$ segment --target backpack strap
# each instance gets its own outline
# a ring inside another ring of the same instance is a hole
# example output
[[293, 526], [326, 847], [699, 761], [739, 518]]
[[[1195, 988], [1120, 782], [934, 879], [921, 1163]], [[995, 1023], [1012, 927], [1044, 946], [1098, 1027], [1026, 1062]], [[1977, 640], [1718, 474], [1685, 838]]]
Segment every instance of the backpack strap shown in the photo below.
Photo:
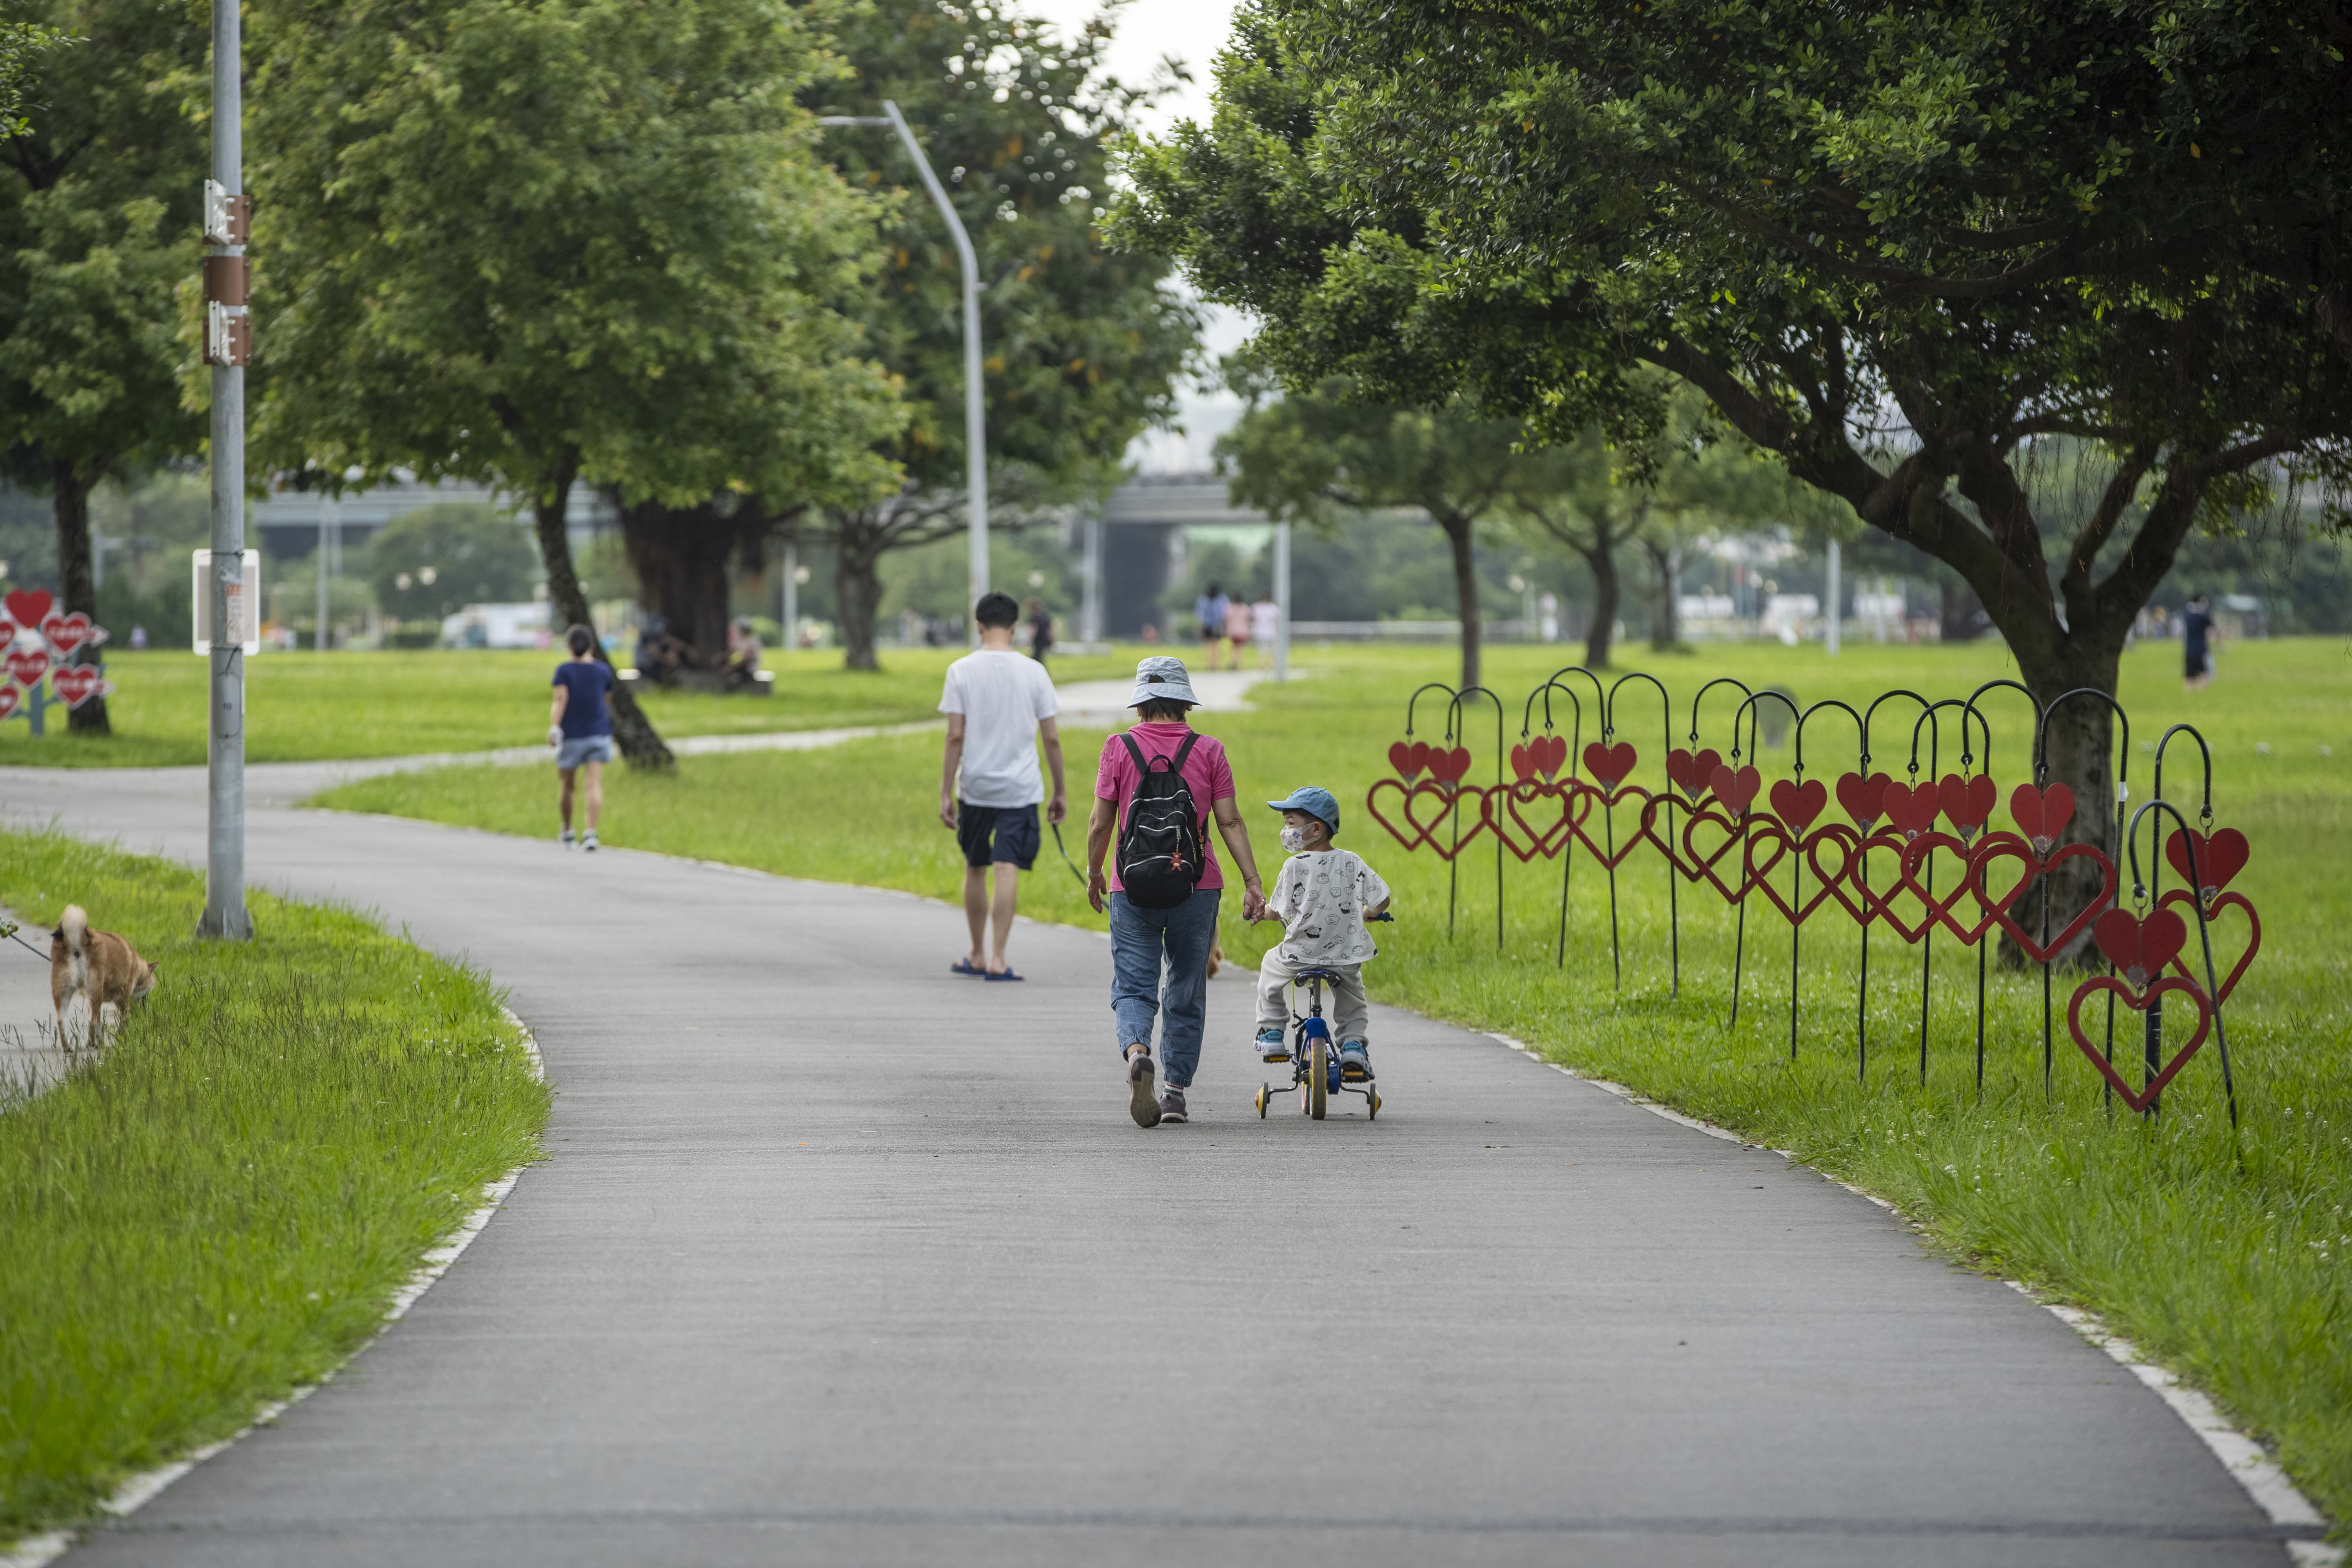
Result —
[[1181, 773], [1181, 769], [1191, 752], [1201, 737], [1199, 731], [1192, 731], [1173, 755], [1171, 764], [1171, 771]]
[[1135, 762], [1139, 774], [1147, 773], [1150, 770], [1149, 763], [1129, 732], [1121, 731], [1118, 737]]

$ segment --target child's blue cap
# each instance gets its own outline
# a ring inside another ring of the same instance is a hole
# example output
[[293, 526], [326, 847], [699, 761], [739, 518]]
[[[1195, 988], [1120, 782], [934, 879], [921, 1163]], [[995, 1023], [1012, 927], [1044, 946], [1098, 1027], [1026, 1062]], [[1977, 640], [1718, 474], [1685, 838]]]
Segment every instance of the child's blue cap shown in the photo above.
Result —
[[1336, 799], [1328, 791], [1318, 786], [1302, 786], [1286, 799], [1268, 801], [1268, 805], [1277, 810], [1296, 810], [1313, 816], [1325, 823], [1335, 837], [1339, 828], [1339, 811]]

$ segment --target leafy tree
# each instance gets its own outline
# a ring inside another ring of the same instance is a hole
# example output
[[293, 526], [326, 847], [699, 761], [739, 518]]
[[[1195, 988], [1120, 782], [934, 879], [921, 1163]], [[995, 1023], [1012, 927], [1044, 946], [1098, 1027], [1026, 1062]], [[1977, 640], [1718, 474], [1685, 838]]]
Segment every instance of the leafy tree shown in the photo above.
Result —
[[537, 553], [521, 522], [495, 508], [477, 503], [447, 502], [428, 505], [396, 517], [369, 540], [369, 584], [376, 604], [394, 619], [436, 619], [472, 603], [515, 603], [530, 597], [537, 573]]
[[[1644, 363], [1692, 382], [1735, 430], [1872, 526], [1939, 558], [1967, 581], [2043, 700], [2079, 686], [2112, 692], [2125, 636], [2191, 530], [2263, 502], [2277, 474], [2342, 490], [2352, 416], [2352, 364], [2321, 341], [2315, 290], [2231, 258], [2173, 246], [2161, 215], [2181, 112], [2160, 68], [2172, 10], [2091, 0], [2031, 9], [1969, 1], [1841, 8], [1697, 0], [1454, 6], [1428, 0], [1370, 10], [1322, 0], [1271, 0], [1246, 15], [1221, 67], [1217, 114], [1141, 159], [1134, 236], [1179, 252], [1213, 297], [1252, 307], [1270, 322], [1269, 346], [1294, 382], [1351, 373], [1375, 395], [1465, 396], [1481, 406], [1564, 428], [1639, 401]], [[2052, 559], [2018, 466], [2036, 442], [2064, 435], [2095, 444], [2111, 458], [2098, 500]], [[2095, 844], [2111, 837], [2108, 714], [2079, 701], [2052, 725], [2051, 767], [2084, 801], [2072, 832]], [[2242, 124], [2214, 145], [2255, 146]], [[2231, 194], [2200, 175], [2209, 203]]]
[[[1002, 1], [880, 0], [843, 22], [838, 43], [853, 74], [812, 84], [803, 100], [824, 113], [874, 115], [884, 99], [898, 102], [938, 172], [979, 254], [992, 501], [1014, 524], [1024, 509], [1108, 489], [1132, 437], [1174, 412], [1172, 384], [1192, 350], [1196, 329], [1190, 308], [1164, 286], [1170, 264], [1154, 253], [1112, 250], [1098, 229], [1110, 180], [1109, 152], [1148, 95], [1102, 73], [1109, 23], [1098, 19], [1070, 37]], [[901, 382], [913, 416], [877, 448], [906, 475], [898, 493], [867, 504], [823, 504], [802, 525], [835, 548], [836, 611], [850, 668], [872, 668], [882, 557], [964, 531], [964, 396], [959, 261], [936, 208], [923, 196], [894, 132], [839, 128], [822, 143], [845, 178], [861, 186], [905, 192], [883, 234], [884, 267], [849, 308], [865, 322], [869, 349]]]
[[1509, 493], [1510, 513], [1522, 531], [1538, 541], [1567, 548], [1582, 561], [1591, 575], [1595, 590], [1587, 629], [1585, 664], [1592, 669], [1606, 669], [1622, 597], [1620, 552], [1646, 536], [1655, 497], [1650, 486], [1627, 482], [1618, 471], [1598, 426], [1593, 426], [1570, 442], [1549, 449], [1545, 462], [1525, 465]]
[[[183, 11], [125, 0], [59, 0], [41, 18], [49, 29], [88, 40], [43, 53], [37, 95], [47, 105], [33, 124], [0, 138], [0, 449], [11, 476], [50, 493], [57, 530], [60, 598], [65, 609], [97, 614], [89, 541], [89, 498], [101, 479], [199, 450], [202, 422], [180, 403], [175, 286], [194, 271], [205, 142], [173, 92], [157, 87], [205, 60], [205, 35]], [[108, 732], [105, 700], [96, 697], [69, 713], [73, 731]]]
[[[610, 485], [625, 499], [691, 508], [713, 495], [851, 491], [888, 480], [870, 448], [898, 418], [883, 377], [856, 357], [855, 328], [822, 302], [845, 290], [871, 241], [870, 205], [808, 160], [806, 120], [790, 96], [824, 66], [818, 39], [784, 0], [672, 0], [648, 6], [620, 0], [432, 0], [400, 7], [260, 0], [253, 24], [257, 285], [256, 447], [270, 464], [336, 487], [354, 466], [366, 484], [397, 468], [495, 483], [530, 504], [555, 613], [572, 623], [591, 619], [565, 535], [566, 503], [575, 483]], [[615, 735], [633, 764], [665, 766], [668, 752], [624, 688], [614, 698]]]
[[24, 111], [35, 106], [34, 72], [45, 57], [79, 40], [56, 29], [21, 19], [0, 19], [0, 136], [17, 138], [29, 134], [30, 123]]

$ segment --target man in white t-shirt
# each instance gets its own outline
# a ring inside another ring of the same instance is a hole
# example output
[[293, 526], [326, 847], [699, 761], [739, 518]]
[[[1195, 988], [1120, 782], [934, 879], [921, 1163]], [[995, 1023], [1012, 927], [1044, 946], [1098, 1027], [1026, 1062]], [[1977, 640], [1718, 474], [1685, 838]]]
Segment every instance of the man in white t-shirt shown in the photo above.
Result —
[[1006, 943], [1017, 905], [1018, 873], [1032, 868], [1041, 845], [1038, 805], [1045, 799], [1035, 744], [1041, 732], [1054, 782], [1045, 820], [1058, 826], [1066, 811], [1063, 756], [1055, 718], [1059, 703], [1045, 665], [1013, 650], [1018, 606], [1011, 595], [991, 592], [974, 608], [982, 647], [949, 666], [940, 708], [949, 718], [939, 810], [942, 821], [956, 832], [966, 860], [964, 900], [971, 934], [971, 952], [951, 966], [954, 973], [996, 981], [1020, 981], [1006, 959]]

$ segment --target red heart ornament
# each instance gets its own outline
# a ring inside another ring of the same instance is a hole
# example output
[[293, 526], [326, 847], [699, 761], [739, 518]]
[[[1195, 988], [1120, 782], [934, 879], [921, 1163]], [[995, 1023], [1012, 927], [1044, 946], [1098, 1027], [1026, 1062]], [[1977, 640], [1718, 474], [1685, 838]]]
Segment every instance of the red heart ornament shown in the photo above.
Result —
[[1827, 805], [1828, 790], [1819, 780], [1809, 780], [1800, 784], [1784, 780], [1775, 782], [1769, 794], [1774, 813], [1801, 837]]
[[2101, 915], [2093, 927], [2095, 942], [2136, 989], [2146, 984], [2149, 977], [2159, 973], [2180, 952], [2186, 942], [2187, 925], [2181, 915], [2160, 907], [2143, 918], [2117, 907]]
[[[1576, 825], [1589, 816], [1594, 796], [1580, 785], [1570, 784], [1553, 784], [1513, 788], [1506, 794], [1506, 812], [1518, 830], [1548, 858], [1557, 855], [1571, 836]], [[1536, 821], [1529, 821], [1520, 807], [1547, 798], [1558, 802], [1559, 820], [1547, 822], [1539, 813]]]
[[[2185, 829], [2176, 829], [2166, 843], [2166, 859], [2184, 879], [2195, 880], [2203, 900], [2211, 900], [2245, 866], [2251, 850], [2245, 836], [2235, 828], [2224, 828], [2210, 836]], [[2195, 847], [2196, 876], [2192, 878], [2189, 849]]]
[[[1486, 792], [1476, 787], [1438, 783], [1433, 780], [1416, 785], [1405, 797], [1403, 814], [1408, 823], [1421, 835], [1422, 840], [1443, 859], [1451, 861], [1459, 850], [1469, 846], [1491, 826], [1486, 815]], [[1415, 810], [1415, 803], [1429, 798], [1443, 803], [1442, 808], [1425, 821]], [[1477, 820], [1465, 831], [1461, 830], [1462, 814], [1474, 810], [1468, 802], [1475, 801]], [[1459, 837], [1441, 836], [1450, 818]]]
[[1391, 778], [1383, 778], [1374, 782], [1368, 793], [1366, 803], [1367, 814], [1393, 837], [1409, 851], [1420, 847], [1425, 840], [1416, 833], [1408, 832], [1406, 827], [1402, 827], [1381, 810], [1380, 800], [1383, 788], [1395, 790], [1400, 797], [1398, 808], [1401, 816], [1405, 815], [1404, 800], [1409, 796], [1411, 786]]
[[13, 644], [19, 633], [20, 629], [14, 621], [0, 615], [0, 649], [4, 649]]
[[1549, 781], [1556, 778], [1566, 763], [1568, 752], [1567, 738], [1554, 733], [1538, 737], [1528, 743], [1528, 752], [1539, 773]]
[[1892, 781], [1887, 774], [1881, 773], [1865, 777], [1858, 773], [1844, 774], [1837, 781], [1836, 793], [1840, 805], [1866, 837], [1883, 814], [1884, 796]]
[[[1895, 911], [1889, 900], [1903, 889], [1900, 880], [1901, 858], [1911, 841], [1891, 828], [1863, 837], [1852, 858], [1853, 872], [1850, 879], [1863, 903], [1864, 923], [1873, 919], [1881, 921], [1909, 944], [1916, 944], [1936, 923], [1932, 909], [1924, 912], [1916, 925], [1907, 924]], [[1898, 881], [1882, 896], [1868, 881], [1868, 851], [1877, 848], [1892, 849], [1897, 855]]]
[[0, 721], [12, 716], [21, 703], [24, 694], [22, 689], [10, 682], [0, 682]]
[[1637, 755], [1635, 748], [1629, 742], [1620, 742], [1613, 746], [1605, 746], [1597, 741], [1587, 744], [1582, 753], [1585, 768], [1600, 784], [1604, 793], [1613, 795], [1618, 785], [1630, 776], [1636, 764]]
[[1746, 816], [1761, 786], [1760, 773], [1754, 765], [1746, 765], [1735, 771], [1724, 764], [1717, 764], [1710, 778], [1710, 787], [1717, 800], [1735, 817]]
[[104, 629], [93, 625], [87, 614], [78, 611], [64, 616], [54, 613], [43, 619], [40, 628], [43, 637], [59, 656], [69, 655], [86, 643], [95, 646], [108, 640]]
[[1882, 812], [1890, 825], [1907, 838], [1913, 838], [1932, 829], [1941, 807], [1937, 788], [1933, 783], [1923, 783], [1914, 786], [1890, 782], [1882, 795]]
[[[1902, 858], [1898, 889], [1908, 890], [1922, 902], [1933, 922], [1942, 924], [1964, 944], [1974, 945], [1997, 921], [1997, 912], [1988, 908], [1973, 924], [1963, 924], [1953, 913], [1961, 899], [1970, 892], [1971, 883], [1969, 872], [1969, 850], [1967, 842], [1951, 835], [1931, 832], [1908, 839]], [[1932, 894], [1919, 881], [1919, 872], [1938, 848], [1950, 850], [1964, 862], [1948, 896]]]
[[5, 665], [12, 680], [27, 689], [35, 687], [48, 668], [51, 658], [45, 649], [13, 650], [5, 656]]
[[[1589, 784], [1580, 786], [1589, 798], [1607, 808], [1622, 803], [1640, 807], [1635, 825], [1622, 842], [1596, 844], [1583, 824], [1591, 816], [1590, 804], [1573, 829], [1576, 837], [1605, 869], [1621, 865], [1645, 838], [1656, 842], [1649, 829], [1654, 815], [1655, 798], [1642, 787], [1626, 785], [1612, 793]], [[1612, 837], [1616, 828], [1612, 811], [1603, 816], [1604, 841]]]
[[[2126, 1103], [2136, 1111], [2145, 1111], [2204, 1042], [2211, 1026], [2211, 1004], [2200, 990], [2187, 980], [2168, 976], [2137, 993], [2115, 977], [2103, 975], [2087, 979], [2076, 991], [2068, 1007], [2069, 1027], [2077, 1046]], [[2188, 996], [2200, 1015], [2195, 1033], [2142, 1089], [2135, 1090], [2105, 1058], [2101, 1049], [2084, 1035], [2079, 1012], [2093, 994], [2104, 991], [2119, 997], [2131, 1011], [2143, 1012], [2168, 992]], [[2112, 915], [2127, 911], [2111, 910]]]
[[90, 699], [112, 689], [110, 683], [104, 683], [101, 670], [94, 666], [60, 666], [50, 672], [50, 681], [53, 693], [71, 709], [78, 708]]
[[16, 590], [5, 594], [4, 602], [9, 618], [21, 627], [38, 627], [54, 605], [53, 596], [45, 590]]
[[1527, 743], [1514, 743], [1509, 750], [1508, 756], [1516, 781], [1524, 784], [1533, 781], [1537, 772], [1535, 760]]
[[[2224, 1004], [2261, 948], [2262, 930], [2259, 917], [2251, 902], [2241, 893], [2230, 892], [2218, 895], [2205, 907], [2209, 941], [2214, 919], [2222, 909], [2234, 907], [2243, 910], [2250, 928], [2247, 943], [2235, 964], [2219, 979], [2215, 1003]], [[2164, 894], [2158, 902], [2160, 908], [2177, 903], [2189, 909], [2195, 905], [2188, 889], [2173, 889]], [[2194, 981], [2195, 976], [2185, 955], [2174, 959], [2172, 966], [2182, 977]]]
[[2020, 841], [2002, 834], [1990, 837], [1972, 855], [1970, 875], [1980, 900], [1984, 900], [1982, 868], [1996, 859], [2010, 857], [2026, 864], [2032, 876], [2045, 875], [2068, 858], [2089, 858], [2103, 875], [2102, 891], [2045, 944], [2029, 934], [2007, 911], [2032, 877], [2022, 879], [2007, 898], [1992, 900], [1997, 921], [2004, 931], [2034, 963], [2047, 964], [2056, 953], [2062, 952], [2112, 905], [2118, 885], [2114, 865], [2103, 852], [2090, 845], [2072, 844], [2037, 860]]
[[[1790, 845], [1780, 827], [1769, 817], [1757, 817], [1744, 855], [1747, 870], [1758, 889], [1793, 925], [1800, 925], [1832, 896], [1852, 910], [1853, 906], [1842, 890], [1844, 878], [1852, 859], [1856, 836], [1843, 827], [1829, 826], [1811, 838], [1800, 840], [1799, 847], [1803, 852], [1799, 863], [1814, 865], [1817, 883], [1811, 898], [1784, 899], [1767, 875], [1782, 857], [1779, 852], [1761, 866], [1754, 864], [1754, 846], [1760, 838], [1777, 840], [1784, 851]], [[1839, 844], [1845, 857], [1834, 874], [1822, 875], [1818, 866], [1818, 845], [1823, 841]]]
[[[1863, 835], [1855, 829], [1842, 825], [1826, 824], [1802, 839], [1801, 846], [1808, 865], [1822, 886], [1860, 924], [1867, 925], [1870, 916], [1866, 903], [1860, 903], [1846, 890], [1853, 882], [1860, 858]], [[1824, 869], [1819, 859], [1822, 846], [1825, 844], [1838, 846], [1842, 859], [1834, 870]]]
[[1989, 819], [1998, 799], [1997, 787], [1988, 774], [1980, 773], [1969, 777], [1955, 773], [1946, 775], [1937, 785], [1937, 801], [1943, 812], [1964, 843], [1971, 840]]
[[[1682, 833], [1683, 848], [1688, 858], [1684, 864], [1685, 875], [1694, 880], [1704, 876], [1729, 903], [1738, 904], [1754, 887], [1746, 874], [1744, 852], [1742, 863], [1742, 879], [1737, 888], [1727, 885], [1714, 868], [1727, 853], [1745, 841], [1752, 819], [1743, 814], [1735, 819], [1707, 809], [1693, 809], [1686, 817]], [[1727, 836], [1712, 853], [1700, 853], [1693, 839], [1694, 831], [1702, 822], [1719, 827]]]
[[2031, 784], [2020, 784], [2011, 794], [2010, 804], [2011, 816], [2025, 837], [2032, 843], [2037, 854], [2046, 856], [2072, 819], [2075, 809], [2075, 796], [2069, 786], [2060, 782], [2039, 789]]
[[1680, 749], [1670, 752], [1666, 765], [1670, 782], [1682, 790], [1694, 804], [1708, 792], [1715, 769], [1722, 764], [1723, 760], [1718, 751], [1709, 748], [1696, 752]]
[[1409, 785], [1428, 765], [1430, 749], [1425, 742], [1398, 741], [1390, 745], [1388, 755], [1391, 765]]
[[1449, 751], [1433, 746], [1428, 756], [1428, 769], [1433, 781], [1442, 786], [1450, 789], [1459, 784], [1471, 767], [1472, 758], [1466, 747], [1457, 746]]

